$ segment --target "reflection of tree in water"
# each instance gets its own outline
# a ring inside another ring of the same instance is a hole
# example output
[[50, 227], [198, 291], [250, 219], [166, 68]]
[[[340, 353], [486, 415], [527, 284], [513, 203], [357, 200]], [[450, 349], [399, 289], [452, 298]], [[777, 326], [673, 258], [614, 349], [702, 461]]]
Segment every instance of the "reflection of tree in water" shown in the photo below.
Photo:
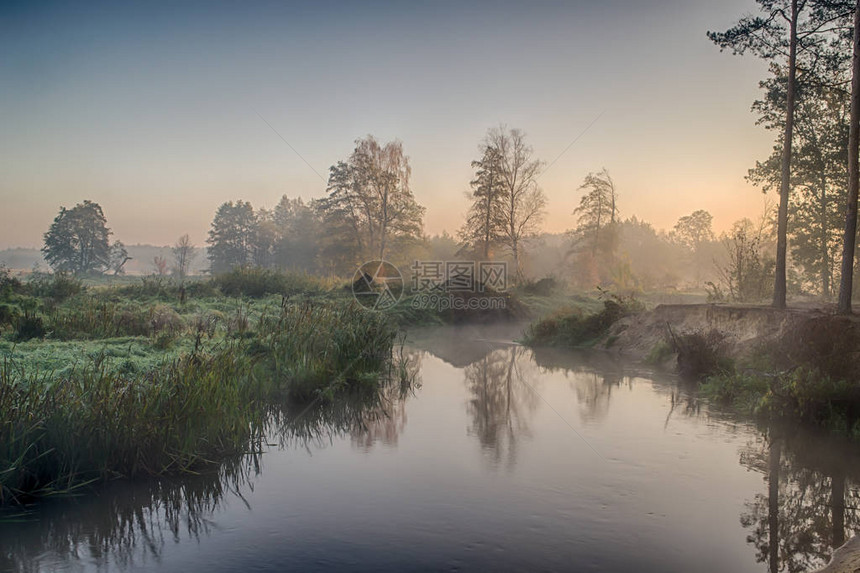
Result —
[[607, 415], [613, 389], [623, 383], [632, 384], [632, 378], [626, 375], [627, 368], [617, 358], [604, 353], [584, 352], [572, 352], [568, 349], [561, 350], [552, 348], [535, 348], [533, 352], [536, 363], [545, 372], [561, 372], [567, 380], [571, 380], [570, 387], [574, 391], [579, 407], [580, 418], [587, 422], [600, 421]]
[[670, 391], [670, 408], [664, 424], [664, 428], [668, 427], [669, 422], [672, 416], [677, 412], [689, 417], [696, 418], [700, 417], [702, 413], [702, 402], [697, 395], [685, 391], [680, 388], [675, 388]]
[[368, 448], [378, 441], [391, 445], [396, 445], [398, 436], [406, 425], [405, 402], [420, 386], [420, 353], [401, 350], [400, 355], [395, 357], [390, 369], [376, 387], [362, 389], [343, 395], [332, 401], [318, 400], [306, 405], [290, 405], [280, 406], [271, 413], [271, 434], [277, 439], [280, 447], [298, 445], [307, 449], [324, 447], [335, 439], [350, 435], [354, 446]]
[[603, 420], [608, 413], [612, 390], [626, 380], [629, 384], [630, 380], [615, 372], [608, 372], [598, 373], [590, 372], [588, 373], [577, 373], [571, 385], [576, 394], [581, 420], [591, 422]]
[[351, 441], [353, 446], [362, 450], [369, 451], [378, 442], [390, 447], [397, 447], [398, 437], [405, 427], [407, 420], [405, 409], [405, 402], [396, 399], [363, 417], [360, 426], [351, 432]]
[[373, 406], [364, 408], [358, 424], [351, 430], [352, 445], [363, 450], [370, 450], [376, 442], [380, 442], [387, 446], [396, 446], [400, 434], [406, 426], [407, 420], [405, 405], [407, 397], [413, 394], [419, 383], [421, 356], [420, 352], [406, 351], [401, 347], [400, 356], [391, 367], [396, 371], [391, 373], [390, 378], [396, 382], [385, 386], [377, 394], [378, 399]]
[[182, 538], [197, 539], [209, 532], [211, 524], [210, 518], [227, 496], [241, 497], [241, 490], [251, 486], [251, 478], [259, 472], [259, 458], [254, 454], [224, 462], [218, 470], [180, 479], [165, 479], [113, 484], [97, 498], [88, 498], [78, 502], [60, 501], [45, 506], [37, 519], [25, 514], [21, 523], [0, 523], [0, 571], [51, 571], [57, 559], [73, 565], [83, 560], [93, 561], [99, 568], [115, 565], [123, 569], [131, 567], [137, 562], [159, 559], [163, 547], [167, 541], [179, 542]]
[[860, 482], [860, 461], [849, 445], [834, 444], [834, 438], [824, 439], [796, 434], [790, 435], [771, 429], [767, 436], [747, 445], [740, 453], [740, 464], [765, 475], [768, 485], [767, 494], [758, 494], [746, 504], [746, 510], [741, 516], [741, 524], [750, 531], [747, 539], [757, 550], [757, 561], [767, 564], [770, 572], [787, 571], [792, 573], [810, 570], [826, 563], [835, 548], [843, 544], [848, 534], [860, 530], [860, 494], [857, 489]]
[[[253, 488], [252, 478], [261, 471], [259, 453], [251, 453], [222, 463], [210, 472], [176, 478], [112, 483], [96, 497], [87, 493], [79, 500], [59, 500], [42, 503], [34, 512], [18, 517], [0, 513], [0, 571], [51, 571], [59, 560], [73, 568], [84, 560], [93, 562], [99, 569], [129, 569], [145, 562], [158, 563], [165, 543], [199, 538], [208, 534], [213, 524], [212, 517], [228, 499], [237, 499], [246, 504], [242, 492]], [[406, 361], [395, 361], [392, 367], [396, 369], [380, 383], [378, 389], [368, 389], [330, 401], [313, 402], [309, 405], [283, 404], [271, 407], [269, 436], [261, 444], [276, 440], [281, 445], [298, 444], [307, 447], [325, 444], [337, 436], [365, 436], [364, 432], [391, 417], [399, 433], [405, 423], [402, 406], [418, 382], [416, 356], [408, 356]], [[386, 439], [397, 439], [389, 434]]]
[[517, 448], [520, 438], [530, 436], [527, 417], [536, 407], [540, 397], [528, 385], [533, 382], [526, 379], [524, 372], [526, 365], [522, 359], [527, 354], [524, 348], [517, 346], [510, 346], [492, 352], [464, 369], [465, 381], [471, 394], [467, 409], [472, 418], [470, 433], [477, 436], [482, 447], [488, 453], [493, 464], [499, 464], [504, 458], [510, 468], [516, 463]]

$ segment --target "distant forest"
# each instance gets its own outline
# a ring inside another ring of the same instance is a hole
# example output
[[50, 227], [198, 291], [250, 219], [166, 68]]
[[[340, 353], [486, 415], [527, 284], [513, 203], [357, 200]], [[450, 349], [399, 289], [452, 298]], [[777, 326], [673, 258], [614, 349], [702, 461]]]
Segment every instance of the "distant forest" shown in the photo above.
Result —
[[[136, 276], [158, 273], [154, 260], [158, 257], [169, 261], [172, 257], [171, 247], [139, 244], [126, 246], [130, 258], [123, 268], [125, 274]], [[50, 267], [39, 248], [8, 248], [0, 251], [0, 265], [4, 265], [14, 272], [49, 271]], [[195, 275], [204, 273], [208, 269], [209, 264], [204, 252], [195, 257], [190, 263], [190, 274]]]

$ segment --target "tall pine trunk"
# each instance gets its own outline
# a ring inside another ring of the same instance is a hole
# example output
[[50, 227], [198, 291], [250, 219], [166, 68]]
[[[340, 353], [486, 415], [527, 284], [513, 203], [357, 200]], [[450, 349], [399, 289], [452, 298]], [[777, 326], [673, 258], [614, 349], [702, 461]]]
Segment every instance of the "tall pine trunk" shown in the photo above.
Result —
[[774, 287], [773, 306], [777, 308], [786, 308], [787, 234], [788, 202], [790, 189], [791, 161], [795, 99], [798, 5], [798, 0], [792, 0], [789, 48], [788, 77], [786, 105], [786, 117], [781, 170], [780, 200], [778, 214], [777, 248]]
[[845, 230], [844, 231], [840, 288], [838, 306], [838, 311], [843, 314], [850, 314], [852, 309], [853, 270], [856, 241], [858, 203], [858, 186], [860, 186], [860, 172], [858, 172], [858, 148], [860, 148], [860, 103], [860, 0], [857, 0], [854, 16], [851, 99], [848, 156], [848, 169], [849, 175]]
[[822, 299], [829, 300], [831, 293], [831, 279], [830, 275], [832, 267], [828, 246], [827, 198], [827, 194], [826, 190], [827, 186], [826, 176], [822, 166], [821, 185], [820, 218], [821, 233], [820, 244], [821, 268], [822, 294]]

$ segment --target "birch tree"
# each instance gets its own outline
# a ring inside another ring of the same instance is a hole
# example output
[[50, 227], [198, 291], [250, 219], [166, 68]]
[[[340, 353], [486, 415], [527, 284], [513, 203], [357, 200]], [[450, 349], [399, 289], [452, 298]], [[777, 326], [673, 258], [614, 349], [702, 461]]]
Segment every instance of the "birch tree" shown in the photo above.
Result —
[[533, 156], [533, 149], [525, 142], [525, 135], [520, 129], [508, 129], [503, 126], [489, 130], [484, 143], [485, 148], [493, 148], [498, 151], [499, 175], [501, 182], [501, 200], [496, 223], [499, 230], [499, 243], [508, 250], [513, 259], [517, 278], [522, 277], [522, 245], [524, 240], [535, 235], [539, 229], [545, 212], [546, 198], [536, 181], [544, 164]]
[[344, 240], [353, 240], [362, 254], [383, 259], [392, 239], [418, 239], [421, 235], [424, 210], [415, 200], [410, 187], [411, 168], [401, 142], [395, 141], [382, 145], [372, 135], [356, 141], [355, 149], [347, 160], [339, 162], [331, 167], [327, 190], [328, 196], [315, 204], [321, 216], [331, 229], [336, 229], [345, 235]]

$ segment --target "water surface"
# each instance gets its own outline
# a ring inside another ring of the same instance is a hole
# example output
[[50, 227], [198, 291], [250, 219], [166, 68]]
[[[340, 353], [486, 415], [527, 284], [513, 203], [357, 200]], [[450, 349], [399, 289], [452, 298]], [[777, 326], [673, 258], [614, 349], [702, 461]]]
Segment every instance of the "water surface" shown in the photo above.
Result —
[[791, 430], [764, 429], [707, 407], [671, 375], [628, 364], [607, 352], [532, 351], [513, 343], [517, 328], [444, 327], [411, 331], [405, 354], [416, 377], [412, 386], [390, 385], [377, 399], [291, 413], [274, 429], [265, 453], [225, 464], [220, 473], [180, 479], [116, 483], [79, 497], [40, 503], [21, 522], [0, 524], [0, 569], [35, 571], [408, 571], [429, 570], [709, 572], [802, 571], [820, 564], [858, 527], [858, 460], [853, 448], [837, 439]]

